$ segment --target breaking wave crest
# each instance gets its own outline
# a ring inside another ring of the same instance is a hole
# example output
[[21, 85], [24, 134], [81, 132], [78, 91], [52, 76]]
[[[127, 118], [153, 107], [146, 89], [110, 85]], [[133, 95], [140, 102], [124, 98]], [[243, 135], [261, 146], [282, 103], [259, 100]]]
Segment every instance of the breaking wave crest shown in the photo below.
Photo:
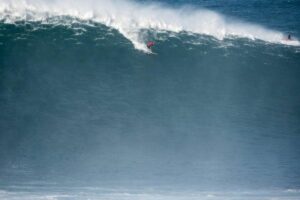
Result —
[[284, 40], [284, 34], [278, 31], [270, 30], [259, 25], [251, 24], [236, 20], [229, 19], [219, 13], [204, 9], [200, 9], [187, 6], [178, 8], [171, 8], [161, 4], [156, 3], [146, 4], [139, 3], [127, 0], [121, 1], [113, 0], [109, 1], [103, 0], [85, 0], [87, 1], [79, 0], [75, 1], [71, 0], [57, 1], [56, 0], [49, 2], [45, 0], [1, 0], [0, 5], [0, 19], [6, 23], [13, 23], [20, 20], [33, 21], [44, 21], [52, 17], [63, 16], [69, 16], [83, 20], [91, 20], [116, 29], [125, 37], [130, 40], [136, 49], [147, 51], [145, 44], [145, 38], [142, 30], [147, 29], [152, 29], [165, 31], [178, 32], [184, 31], [196, 34], [203, 34], [215, 37], [220, 40], [227, 37], [239, 37], [253, 39], [257, 39], [273, 43], [279, 43], [289, 45], [299, 45], [299, 40], [290, 41]]

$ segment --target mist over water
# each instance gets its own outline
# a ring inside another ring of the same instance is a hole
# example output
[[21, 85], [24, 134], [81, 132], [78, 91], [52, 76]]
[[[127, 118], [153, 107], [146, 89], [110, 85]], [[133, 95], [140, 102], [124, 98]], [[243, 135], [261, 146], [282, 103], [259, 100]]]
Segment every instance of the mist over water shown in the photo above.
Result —
[[[255, 18], [249, 23], [230, 21], [216, 11], [205, 10], [196, 4], [191, 8], [183, 8], [179, 0], [175, 7], [169, 6], [170, 2], [148, 4], [125, 1], [97, 2], [92, 14], [83, 16], [93, 7], [90, 0], [86, 4], [76, 1], [69, 8], [67, 2], [33, 1], [0, 1], [0, 126], [0, 199], [183, 199], [298, 199], [300, 184], [300, 81], [300, 50], [297, 42], [282, 44], [283, 29], [271, 29], [255, 24]], [[195, 17], [217, 20], [208, 34], [201, 27], [201, 22], [192, 23]], [[144, 53], [144, 41], [153, 40], [157, 43], [152, 49], [153, 54]], [[219, 22], [229, 30], [240, 31], [236, 35], [228, 31], [219, 39], [218, 34]], [[221, 10], [235, 10], [235, 3], [221, 7]], [[106, 23], [101, 17], [111, 15]], [[123, 13], [113, 16], [120, 8]], [[290, 29], [297, 33], [299, 29]], [[270, 35], [270, 40], [263, 38]]]

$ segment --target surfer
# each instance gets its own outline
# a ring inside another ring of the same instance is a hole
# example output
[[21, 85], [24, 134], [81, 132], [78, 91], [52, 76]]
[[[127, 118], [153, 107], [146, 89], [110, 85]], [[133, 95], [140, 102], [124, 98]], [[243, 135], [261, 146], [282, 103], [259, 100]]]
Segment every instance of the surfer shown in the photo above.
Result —
[[288, 34], [288, 35], [283, 37], [283, 40], [288, 41], [293, 41], [293, 39], [291, 35], [292, 34]]
[[150, 42], [147, 42], [147, 48], [150, 49], [152, 49], [150, 48], [156, 44], [152, 41], [148, 41]]

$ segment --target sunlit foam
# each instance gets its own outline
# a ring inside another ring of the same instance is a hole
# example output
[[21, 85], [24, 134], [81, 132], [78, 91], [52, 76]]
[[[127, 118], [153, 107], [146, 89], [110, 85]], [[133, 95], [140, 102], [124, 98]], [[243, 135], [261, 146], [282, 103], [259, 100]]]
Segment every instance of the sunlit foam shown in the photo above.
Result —
[[262, 40], [267, 42], [298, 46], [300, 45], [299, 41], [296, 38], [292, 41], [285, 40], [284, 34], [278, 31], [270, 30], [259, 25], [247, 23], [236, 20], [228, 19], [219, 13], [204, 9], [198, 9], [190, 7], [170, 8], [164, 5], [156, 3], [146, 4], [138, 3], [133, 1], [125, 0], [59, 0], [0, 0], [0, 18], [9, 24], [19, 20], [40, 21], [45, 20], [50, 17], [59, 16], [69, 16], [84, 20], [90, 20], [101, 23], [116, 29], [125, 37], [132, 42], [135, 48], [144, 51], [149, 52], [145, 44], [145, 38], [140, 30], [145, 29], [166, 30], [164, 31], [179, 32], [184, 31], [196, 34], [203, 34], [212, 36], [220, 40], [226, 37], [239, 37]]

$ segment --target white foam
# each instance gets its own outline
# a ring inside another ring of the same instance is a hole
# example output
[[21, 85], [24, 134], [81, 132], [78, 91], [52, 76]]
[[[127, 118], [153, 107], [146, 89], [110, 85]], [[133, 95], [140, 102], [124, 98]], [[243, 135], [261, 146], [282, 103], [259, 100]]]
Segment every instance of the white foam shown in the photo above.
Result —
[[209, 10], [201, 9], [195, 9], [191, 7], [170, 8], [157, 3], [147, 4], [143, 4], [128, 0], [35, 0], [0, 0], [0, 18], [9, 24], [19, 20], [42, 21], [50, 17], [59, 16], [69, 16], [85, 20], [90, 20], [101, 23], [116, 29], [128, 39], [131, 41], [135, 48], [148, 52], [141, 29], [152, 29], [175, 32], [185, 31], [197, 34], [204, 34], [212, 36], [220, 40], [226, 37], [242, 37], [263, 40], [267, 42], [284, 44], [289, 45], [300, 45], [299, 40], [288, 41], [284, 40], [284, 34], [278, 31], [271, 30], [258, 25], [243, 22], [235, 20], [230, 20], [220, 14]]

